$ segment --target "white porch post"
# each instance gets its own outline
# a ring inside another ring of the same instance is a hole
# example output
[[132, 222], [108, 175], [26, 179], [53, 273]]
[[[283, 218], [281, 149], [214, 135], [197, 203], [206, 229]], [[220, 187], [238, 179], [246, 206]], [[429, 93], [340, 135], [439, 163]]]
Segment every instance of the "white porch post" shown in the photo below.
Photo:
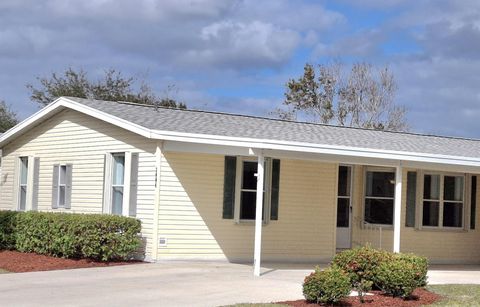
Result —
[[401, 215], [402, 193], [402, 187], [403, 173], [402, 175], [403, 169], [400, 163], [396, 168], [395, 186], [394, 205], [394, 225], [393, 252], [398, 253], [400, 252], [400, 242], [401, 220]]
[[264, 175], [264, 156], [262, 151], [257, 155], [258, 159], [257, 176], [256, 199], [256, 207], [255, 230], [254, 258], [254, 276], [260, 276], [261, 256], [261, 244], [262, 234], [263, 212], [263, 197]]

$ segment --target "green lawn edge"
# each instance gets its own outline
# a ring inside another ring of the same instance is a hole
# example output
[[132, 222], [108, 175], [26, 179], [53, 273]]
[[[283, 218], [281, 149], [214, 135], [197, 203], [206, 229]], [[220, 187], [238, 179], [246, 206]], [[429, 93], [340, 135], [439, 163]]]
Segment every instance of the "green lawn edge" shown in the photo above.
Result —
[[[464, 306], [473, 306], [471, 307], [480, 306], [480, 285], [472, 284], [448, 284], [446, 285], [431, 285], [427, 286], [427, 290], [437, 293], [444, 297], [441, 301], [427, 306], [438, 307], [449, 306], [447, 307]], [[241, 303], [224, 307], [284, 307], [288, 305], [269, 303], [252, 304], [246, 303]]]

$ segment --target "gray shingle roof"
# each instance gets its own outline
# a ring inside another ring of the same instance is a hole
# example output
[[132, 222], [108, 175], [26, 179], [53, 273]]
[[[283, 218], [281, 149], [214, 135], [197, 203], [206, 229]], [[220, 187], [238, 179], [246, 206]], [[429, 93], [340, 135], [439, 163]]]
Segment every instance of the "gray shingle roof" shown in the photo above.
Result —
[[232, 137], [240, 137], [264, 139], [279, 141], [290, 141], [326, 145], [343, 146], [381, 150], [389, 150], [405, 152], [443, 155], [476, 158], [480, 158], [480, 141], [478, 140], [407, 133], [389, 132], [366, 129], [350, 128], [327, 125], [287, 121], [249, 116], [201, 111], [161, 108], [155, 109], [154, 107], [127, 103], [95, 100], [67, 97], [69, 99], [152, 130], [157, 130], [214, 135]]

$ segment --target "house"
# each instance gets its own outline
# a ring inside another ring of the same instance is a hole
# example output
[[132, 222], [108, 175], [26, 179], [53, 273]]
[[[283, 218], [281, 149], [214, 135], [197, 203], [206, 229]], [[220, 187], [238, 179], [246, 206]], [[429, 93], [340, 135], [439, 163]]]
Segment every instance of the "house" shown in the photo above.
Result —
[[480, 171], [480, 140], [358, 129], [202, 111], [169, 109], [135, 104], [61, 97], [2, 135], [0, 141], [2, 156], [0, 188], [0, 208], [7, 210], [37, 210], [42, 211], [115, 214], [135, 217], [141, 220], [146, 260], [181, 259], [200, 259], [238, 261], [254, 261], [254, 273], [259, 275], [260, 261], [323, 262], [330, 260], [338, 250], [367, 243], [397, 252], [412, 252], [426, 256], [434, 263], [480, 263], [480, 235], [476, 205], [478, 198], [477, 175]]

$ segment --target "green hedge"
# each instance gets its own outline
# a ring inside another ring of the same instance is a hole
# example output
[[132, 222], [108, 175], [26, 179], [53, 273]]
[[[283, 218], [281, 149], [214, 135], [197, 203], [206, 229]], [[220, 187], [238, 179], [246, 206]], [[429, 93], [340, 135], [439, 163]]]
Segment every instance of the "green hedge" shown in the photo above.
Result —
[[0, 211], [0, 250], [10, 250], [15, 249], [15, 233], [16, 217], [19, 212], [13, 211]]
[[14, 215], [14, 229], [13, 234], [15, 242], [15, 249], [22, 252], [29, 252], [67, 258], [88, 258], [105, 261], [116, 260], [127, 260], [137, 251], [141, 244], [141, 240], [139, 234], [141, 230], [141, 225], [140, 221], [132, 218], [112, 215], [90, 214], [52, 213], [48, 212], [22, 212]]
[[388, 262], [394, 257], [394, 254], [384, 250], [376, 249], [368, 245], [343, 251], [335, 256], [332, 262], [332, 264], [339, 267], [346, 272], [349, 276], [353, 287], [356, 287], [360, 282], [369, 281], [373, 283], [375, 282], [374, 277], [376, 273], [376, 269], [381, 263]]

